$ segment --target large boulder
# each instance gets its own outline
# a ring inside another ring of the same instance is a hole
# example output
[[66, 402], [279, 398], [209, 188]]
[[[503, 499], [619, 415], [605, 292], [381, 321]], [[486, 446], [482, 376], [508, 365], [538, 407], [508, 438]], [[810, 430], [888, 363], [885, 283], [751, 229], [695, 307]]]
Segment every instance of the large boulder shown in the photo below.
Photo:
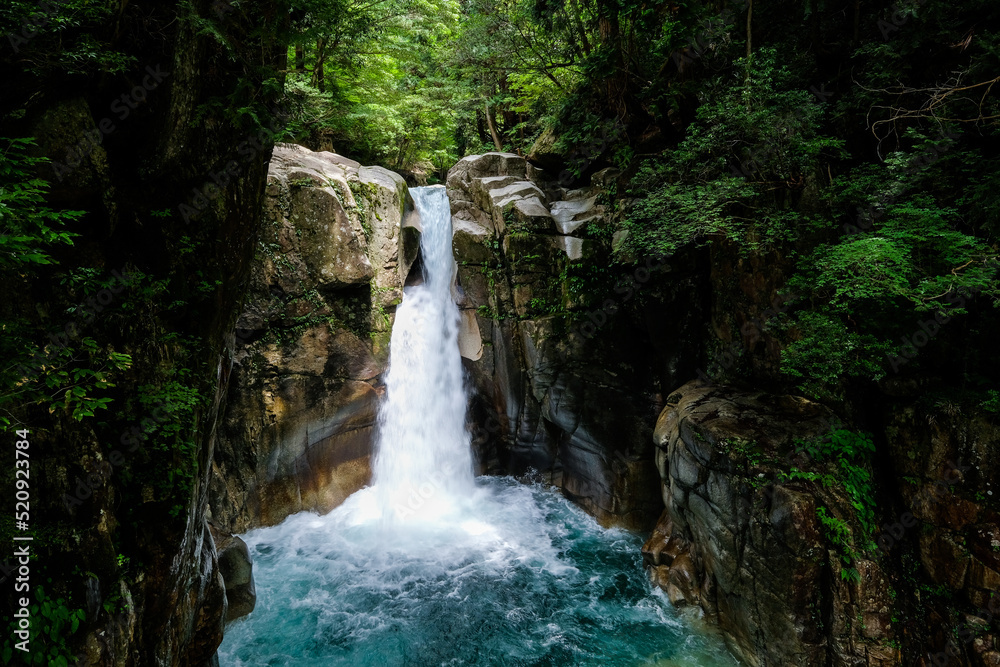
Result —
[[212, 524], [208, 524], [216, 550], [219, 569], [224, 585], [226, 604], [225, 623], [229, 623], [252, 612], [256, 605], [256, 593], [252, 570], [253, 565], [247, 544], [238, 536], [232, 534]]
[[540, 134], [531, 147], [526, 158], [529, 162], [554, 174], [558, 174], [565, 163], [565, 156], [555, 149], [558, 138], [553, 128], [548, 127]]

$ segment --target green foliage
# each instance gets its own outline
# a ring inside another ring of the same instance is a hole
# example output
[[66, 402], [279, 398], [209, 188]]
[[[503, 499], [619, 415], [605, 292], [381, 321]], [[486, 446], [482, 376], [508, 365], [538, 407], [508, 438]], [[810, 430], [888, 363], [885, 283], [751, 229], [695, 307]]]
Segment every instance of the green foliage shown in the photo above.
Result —
[[33, 68], [36, 74], [44, 76], [54, 70], [69, 74], [119, 73], [131, 66], [135, 59], [116, 50], [111, 44], [115, 41], [108, 27], [116, 24], [116, 4], [89, 0], [65, 0], [43, 3], [36, 0], [9, 0], [0, 5], [0, 34], [4, 35], [3, 44], [19, 60]]
[[31, 650], [27, 653], [14, 649], [14, 643], [18, 641], [12, 633], [17, 626], [16, 618], [9, 624], [4, 644], [1, 650], [4, 664], [12, 664], [14, 657], [18, 657], [24, 664], [43, 665], [50, 667], [66, 667], [76, 663], [76, 658], [70, 649], [71, 638], [78, 630], [86, 618], [85, 609], [73, 609], [64, 598], [51, 599], [44, 586], [40, 584], [34, 587], [35, 602], [29, 606], [31, 640], [29, 645]]
[[14, 324], [7, 327], [9, 332], [17, 331], [16, 337], [5, 342], [4, 347], [11, 348], [8, 360], [13, 360], [0, 375], [0, 422], [8, 426], [14, 421], [13, 411], [17, 406], [44, 405], [50, 413], [61, 410], [76, 421], [95, 416], [97, 410], [106, 410], [113, 399], [105, 393], [116, 385], [113, 380], [118, 374], [131, 366], [131, 355], [115, 352], [112, 346], [99, 346], [93, 338], [84, 337], [63, 347], [53, 343], [40, 347], [26, 337], [32, 329]]
[[796, 316], [795, 321], [799, 338], [791, 342], [781, 353], [783, 371], [796, 380], [798, 388], [807, 395], [822, 398], [834, 398], [838, 396], [838, 388], [843, 380], [850, 377], [861, 377], [878, 380], [886, 376], [880, 356], [891, 349], [889, 343], [879, 340], [872, 334], [863, 334], [853, 330], [840, 318], [827, 313], [804, 311]]
[[[287, 105], [292, 111], [288, 133], [300, 140], [332, 140], [336, 151], [365, 162], [377, 162], [396, 169], [423, 168], [442, 172], [459, 157], [455, 152], [456, 106], [464, 94], [464, 87], [443, 71], [442, 61], [458, 24], [458, 3], [453, 0], [390, 0], [386, 2], [297, 2], [305, 13], [297, 25], [300, 32], [296, 38], [302, 55], [298, 68], [289, 74], [286, 86]], [[296, 63], [295, 48], [289, 54], [289, 62]]]
[[53, 210], [45, 205], [44, 200], [49, 187], [49, 182], [32, 175], [38, 165], [49, 163], [47, 159], [29, 156], [28, 151], [35, 143], [32, 138], [0, 138], [0, 270], [19, 268], [32, 264], [51, 264], [55, 261], [49, 253], [52, 245], [71, 245], [76, 234], [66, 231], [65, 226], [83, 216], [83, 211]]
[[[764, 462], [764, 454], [759, 444], [752, 439], [736, 438], [731, 439], [719, 442], [718, 446], [732, 459], [741, 460], [746, 463], [748, 470], [751, 470]], [[762, 478], [754, 477], [749, 477], [750, 484], [755, 487], [765, 482]]]
[[[207, 405], [206, 390], [199, 388], [191, 370], [182, 365], [165, 371], [164, 376], [156, 382], [139, 386], [137, 399], [131, 407], [139, 425], [130, 435], [132, 446], [142, 446], [143, 456], [156, 465], [141, 468], [139, 481], [156, 489], [158, 498], [171, 501], [170, 516], [178, 517], [186, 510], [188, 498], [198, 470], [197, 454], [199, 450], [197, 414]], [[196, 348], [191, 341], [182, 341], [186, 355]], [[129, 480], [133, 473], [126, 471], [124, 477]]]
[[733, 68], [742, 75], [743, 85], [733, 85], [731, 80], [720, 77], [707, 86], [706, 101], [699, 107], [683, 141], [665, 157], [646, 161], [639, 168], [628, 194], [636, 198], [627, 212], [624, 226], [629, 236], [619, 252], [624, 255], [672, 252], [686, 245], [728, 240], [738, 243], [743, 253], [760, 252], [791, 241], [821, 224], [810, 215], [776, 207], [769, 197], [776, 184], [804, 179], [815, 167], [816, 161], [825, 154], [839, 155], [843, 142], [822, 134], [823, 107], [804, 89], [797, 89], [787, 66], [777, 66], [778, 54], [772, 50], [763, 50], [752, 59], [736, 60]]
[[[924, 5], [890, 41], [876, 29], [884, 15], [861, 7], [860, 24], [810, 4], [804, 16], [772, 6], [754, 7], [753, 22], [767, 25], [748, 46], [740, 19], [707, 3], [693, 2], [653, 17], [644, 14], [646, 7], [627, 2], [606, 8], [605, 19], [618, 32], [584, 61], [582, 85], [564, 99], [564, 148], [588, 143], [602, 123], [632, 121], [620, 142], [600, 148], [605, 161], [614, 153], [631, 156], [619, 230], [618, 257], [622, 260], [712, 243], [714, 252], [735, 250], [752, 261], [738, 270], [761, 271], [761, 260], [797, 267], [785, 291], [796, 296], [794, 309], [770, 322], [769, 333], [780, 336], [783, 379], [811, 397], [843, 402], [851, 392], [899, 372], [900, 343], [921, 332], [920, 323], [936, 316], [973, 320], [949, 327], [904, 370], [959, 376], [966, 367], [996, 369], [997, 353], [974, 346], [956, 350], [956, 329], [972, 324], [974, 335], [996, 326], [996, 316], [982, 310], [1000, 304], [996, 212], [1000, 210], [995, 137], [1000, 104], [993, 90], [1000, 34], [993, 30], [982, 32], [947, 63], [930, 55], [999, 13], [997, 5], [976, 0], [952, 11]], [[744, 372], [759, 373], [767, 364], [748, 364]]]
[[[691, 183], [706, 183], [724, 174], [734, 172], [756, 184], [786, 181], [814, 170], [817, 159], [824, 155], [835, 156], [842, 154], [843, 140], [823, 135], [824, 106], [810, 93], [774, 48], [762, 48], [749, 59], [741, 58], [733, 61], [733, 72], [709, 82], [705, 101], [699, 107], [684, 139], [671, 156], [675, 171]], [[734, 85], [733, 77], [741, 78], [743, 83]]]
[[809, 456], [814, 463], [826, 465], [827, 472], [807, 471], [794, 468], [786, 474], [788, 479], [814, 482], [829, 488], [839, 487], [845, 491], [853, 509], [853, 514], [861, 529], [861, 534], [856, 536], [846, 520], [832, 515], [826, 507], [817, 505], [817, 516], [824, 528], [826, 539], [838, 550], [843, 564], [842, 578], [854, 581], [858, 574], [857, 569], [846, 567], [855, 560], [857, 551], [867, 552], [874, 549], [874, 534], [876, 530], [874, 488], [869, 459], [876, 449], [870, 435], [843, 429], [835, 429], [825, 437], [809, 441], [797, 441], [799, 450]]
[[471, 0], [463, 5], [464, 11], [448, 66], [468, 87], [461, 108], [466, 118], [460, 126], [459, 149], [468, 154], [496, 149], [491, 124], [503, 149], [527, 151], [544, 127], [554, 123], [562, 108], [580, 108], [566, 102], [584, 78], [583, 68], [595, 38], [594, 7], [588, 2], [565, 1], [540, 3], [530, 0]]
[[988, 390], [987, 395], [987, 399], [981, 402], [981, 407], [985, 410], [994, 414], [1000, 414], [1000, 391], [994, 390]]
[[[0, 352], [7, 362], [0, 369], [0, 425], [9, 426], [16, 421], [14, 413], [25, 406], [44, 405], [50, 413], [60, 410], [76, 421], [94, 416], [98, 410], [106, 410], [112, 401], [107, 391], [116, 386], [114, 378], [131, 365], [131, 358], [108, 345], [99, 345], [94, 338], [77, 334], [79, 319], [64, 331], [53, 331], [23, 318], [10, 316], [0, 322], [4, 334], [0, 339]], [[52, 254], [58, 246], [72, 246], [75, 234], [66, 231], [65, 226], [79, 219], [83, 212], [52, 209], [44, 203], [50, 183], [32, 175], [35, 168], [48, 160], [29, 156], [28, 149], [35, 143], [30, 139], [0, 139], [3, 150], [0, 161], [0, 269], [11, 281], [32, 279], [40, 267], [53, 267], [58, 263]], [[91, 295], [108, 285], [98, 280], [96, 270], [83, 269], [65, 274], [60, 283], [74, 290], [92, 289]], [[64, 314], [71, 318], [78, 317], [77, 307], [70, 307]]]
[[870, 232], [848, 235], [831, 244], [821, 244], [801, 262], [800, 272], [789, 286], [824, 299], [829, 310], [842, 313], [869, 303], [883, 304], [895, 301], [919, 313], [950, 309], [955, 304], [944, 297], [957, 290], [985, 291], [1000, 297], [997, 287], [996, 253], [983, 241], [957, 230], [958, 212], [921, 193], [911, 196], [888, 208], [882, 221]]
[[673, 252], [688, 244], [701, 245], [719, 239], [738, 235], [743, 228], [743, 221], [731, 214], [741, 199], [753, 196], [753, 188], [740, 179], [722, 177], [709, 184], [685, 184], [670, 181], [674, 172], [671, 164], [652, 164], [646, 163], [640, 170], [633, 182], [632, 195], [645, 194], [633, 203], [625, 223], [628, 234], [626, 243], [621, 246], [619, 254], [625, 256], [632, 254], [664, 254]]
[[[845, 381], [854, 378], [877, 380], [893, 369], [891, 360], [898, 352], [898, 337], [911, 335], [921, 321], [938, 312], [949, 318], [964, 315], [965, 295], [979, 293], [1000, 303], [1000, 286], [996, 252], [985, 242], [959, 230], [958, 213], [925, 194], [914, 194], [889, 205], [870, 231], [846, 235], [833, 242], [819, 244], [800, 260], [797, 273], [788, 284], [810, 307], [793, 311], [785, 324], [791, 339], [782, 356], [784, 372], [799, 380], [799, 388], [813, 396], [837, 397]], [[861, 177], [845, 189], [857, 191]]]

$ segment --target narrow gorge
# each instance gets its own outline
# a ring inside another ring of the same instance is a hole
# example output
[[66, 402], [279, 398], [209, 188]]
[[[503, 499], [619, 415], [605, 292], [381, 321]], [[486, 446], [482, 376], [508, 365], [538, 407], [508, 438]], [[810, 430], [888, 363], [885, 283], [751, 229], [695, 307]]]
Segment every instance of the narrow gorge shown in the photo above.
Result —
[[[800, 443], [828, 440], [846, 427], [833, 410], [805, 399], [695, 379], [704, 323], [733, 316], [716, 308], [724, 284], [712, 257], [698, 252], [639, 261], [618, 289], [595, 295], [574, 294], [573, 275], [612, 250], [600, 227], [611, 225], [602, 203], [612, 171], [595, 174], [589, 187], [562, 188], [531, 162], [512, 154], [490, 153], [465, 158], [448, 172], [455, 267], [453, 294], [459, 308], [457, 338], [470, 400], [466, 422], [477, 474], [510, 475], [530, 485], [555, 488], [602, 524], [634, 530], [649, 538], [640, 551], [649, 575], [674, 606], [697, 609], [721, 629], [733, 654], [748, 664], [900, 664], [895, 623], [899, 582], [885, 560], [902, 534], [921, 522], [919, 566], [985, 607], [990, 599], [995, 534], [982, 507], [970, 502], [964, 520], [951, 517], [940, 495], [960, 491], [974, 460], [982, 470], [997, 434], [987, 418], [973, 424], [915, 406], [900, 389], [881, 414], [893, 452], [912, 452], [914, 420], [930, 418], [936, 430], [899, 474], [897, 506], [910, 508], [908, 525], [887, 522], [872, 556], [846, 561], [827, 538], [819, 507], [856, 526], [863, 519], [854, 496], [823, 481], [843, 474], [836, 461], [807, 453]], [[378, 397], [385, 395], [386, 339], [405, 285], [421, 283], [420, 218], [404, 180], [387, 171], [365, 168], [337, 155], [282, 144], [275, 148], [265, 206], [275, 254], [266, 259], [251, 288], [267, 305], [251, 299], [237, 326], [244, 343], [236, 360], [234, 389], [213, 473], [212, 519], [237, 532], [277, 524], [303, 508], [325, 514], [370, 482]], [[327, 239], [330, 228], [354, 255], [331, 258], [309, 244]], [[352, 513], [342, 509], [325, 518], [324, 531], [347, 530]], [[323, 288], [344, 267], [370, 266], [360, 278]], [[424, 500], [417, 489], [404, 487], [402, 506], [419, 516]], [[970, 556], [940, 550], [957, 531]], [[629, 303], [640, 289], [648, 297], [639, 308]], [[847, 567], [857, 569], [858, 579], [844, 577]], [[322, 301], [306, 305], [310, 289]], [[737, 292], [724, 300], [753, 298]], [[758, 335], [737, 322], [731, 328]], [[545, 312], [555, 302], [564, 312]]]
[[1000, 667], [1000, 336], [1000, 6], [992, 0], [887, 5], [875, 0], [505, 0], [128, 0], [12, 0], [0, 9], [0, 415], [8, 505], [0, 515], [4, 664], [67, 667], [435, 666]]

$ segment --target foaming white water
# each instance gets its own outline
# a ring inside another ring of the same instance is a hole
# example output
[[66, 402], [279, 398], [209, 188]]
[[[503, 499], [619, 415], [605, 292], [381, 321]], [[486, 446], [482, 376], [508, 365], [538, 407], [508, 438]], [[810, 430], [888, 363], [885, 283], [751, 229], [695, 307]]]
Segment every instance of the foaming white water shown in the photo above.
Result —
[[453, 270], [449, 204], [443, 188], [411, 189], [421, 215], [424, 283], [406, 288], [392, 331], [386, 398], [380, 411], [373, 485], [355, 493], [327, 516], [300, 512], [277, 526], [251, 531], [244, 537], [252, 555], [258, 600], [255, 611], [228, 627], [218, 656], [225, 667], [280, 665], [295, 667], [385, 667], [397, 665], [495, 667], [538, 667], [560, 665], [587, 667], [631, 667], [635, 665], [731, 667], [735, 664], [717, 639], [693, 633], [662, 596], [654, 595], [642, 570], [639, 535], [605, 529], [554, 490], [520, 484], [511, 478], [473, 478], [469, 436], [464, 427], [466, 404], [457, 338], [459, 314], [451, 295]]
[[464, 425], [467, 406], [458, 343], [459, 313], [450, 289], [456, 267], [453, 257], [450, 203], [443, 185], [410, 189], [423, 225], [421, 240], [423, 283], [407, 287], [395, 316], [390, 345], [390, 361], [385, 380], [388, 394], [380, 409], [373, 478], [375, 508], [358, 507], [360, 514], [367, 517], [374, 511], [384, 522], [438, 521], [462, 511], [473, 490], [473, 473], [469, 435]]
[[637, 665], [727, 667], [735, 665], [718, 639], [694, 632], [662, 596], [653, 593], [641, 567], [641, 536], [605, 528], [553, 490], [521, 484], [511, 478], [478, 478], [474, 494], [475, 509], [453, 521], [407, 522], [394, 527], [389, 540], [377, 521], [362, 520], [375, 488], [361, 490], [328, 515], [296, 514], [278, 526], [255, 530], [244, 536], [253, 558], [258, 601], [252, 615], [228, 627], [218, 656], [225, 667], [262, 667], [269, 664], [296, 667], [387, 667], [395, 665], [497, 667], [537, 667], [561, 665], [584, 667], [633, 667]]

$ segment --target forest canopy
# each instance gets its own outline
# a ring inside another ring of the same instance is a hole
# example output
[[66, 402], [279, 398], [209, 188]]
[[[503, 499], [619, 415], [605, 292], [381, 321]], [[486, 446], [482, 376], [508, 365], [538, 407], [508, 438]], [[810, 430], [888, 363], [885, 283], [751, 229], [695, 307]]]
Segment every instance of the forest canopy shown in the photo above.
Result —
[[[781, 380], [815, 397], [840, 400], [852, 384], [878, 382], [904, 368], [927, 366], [974, 392], [995, 391], [987, 378], [997, 359], [990, 346], [908, 357], [901, 352], [926, 316], [960, 317], [974, 338], [985, 341], [997, 298], [997, 242], [1000, 182], [997, 127], [1000, 120], [1000, 6], [988, 0], [951, 4], [916, 1], [896, 6], [868, 0], [740, 0], [732, 2], [605, 0], [291, 0], [286, 19], [271, 26], [253, 22], [244, 3], [219, 0], [208, 13], [185, 4], [191, 27], [231, 48], [219, 27], [240, 20], [252, 31], [277, 31], [283, 52], [263, 82], [274, 104], [262, 105], [259, 92], [237, 89], [215, 102], [239, 123], [264, 125], [277, 108], [283, 127], [275, 138], [389, 167], [421, 182], [438, 182], [461, 156], [496, 150], [524, 154], [565, 185], [585, 183], [596, 170], [612, 166], [621, 176], [608, 194], [613, 227], [593, 232], [608, 242], [614, 235], [616, 263], [711, 243], [795, 266], [781, 289], [790, 307], [761, 325], [782, 343]], [[53, 84], [120, 75], [136, 63], [115, 48], [114, 6], [79, 0], [39, 4], [19, 0], [0, 8], [0, 28], [8, 36], [12, 94], [1, 108], [9, 175], [25, 174], [23, 130], [30, 120], [29, 88], [40, 78]], [[40, 212], [32, 218], [17, 217], [16, 206], [45, 191], [46, 182], [26, 178], [8, 197], [7, 225], [29, 225], [10, 242], [39, 247], [73, 242], [54, 222], [72, 222], [74, 213]], [[153, 34], [172, 25], [154, 12], [145, 21]], [[264, 64], [247, 61], [245, 71], [262, 71]]]

